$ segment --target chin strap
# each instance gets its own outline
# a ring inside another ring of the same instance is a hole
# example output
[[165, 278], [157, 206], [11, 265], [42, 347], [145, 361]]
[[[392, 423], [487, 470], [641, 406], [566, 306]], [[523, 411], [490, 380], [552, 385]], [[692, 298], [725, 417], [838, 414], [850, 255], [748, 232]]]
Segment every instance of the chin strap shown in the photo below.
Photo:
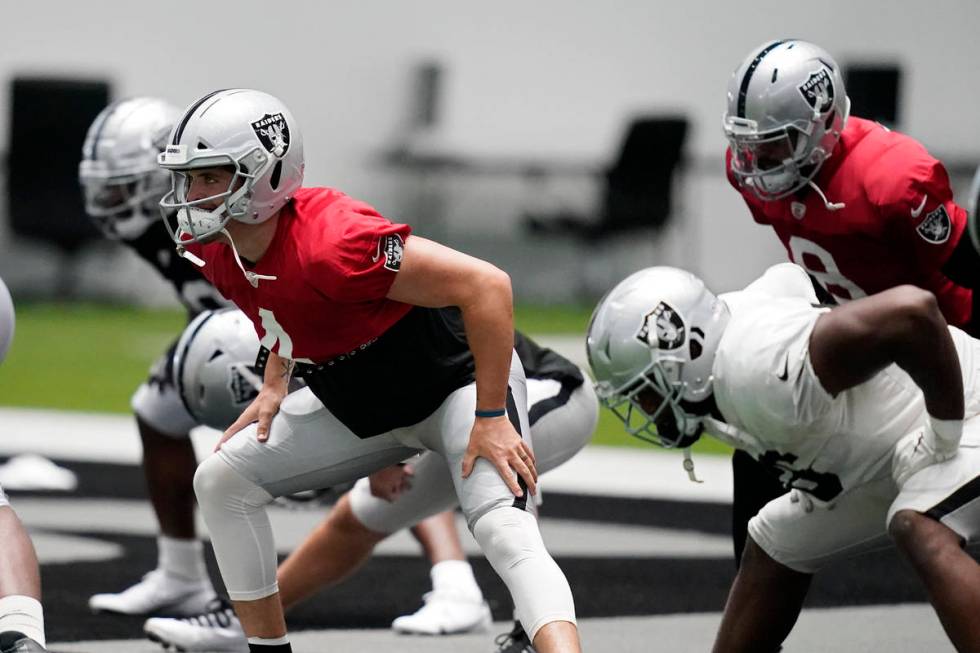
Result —
[[683, 451], [683, 466], [688, 475], [691, 482], [700, 483], [704, 482], [696, 477], [694, 462], [692, 456], [690, 447], [686, 447]]
[[842, 209], [846, 206], [845, 203], [831, 203], [823, 192], [816, 183], [809, 179], [806, 183], [819, 195], [828, 211], [836, 211]]
[[219, 233], [225, 234], [231, 246], [236, 263], [243, 273], [246, 279], [253, 288], [257, 288], [260, 280], [277, 280], [277, 276], [273, 275], [265, 275], [259, 274], [253, 271], [249, 271], [245, 269], [242, 263], [233, 240], [230, 234], [226, 229], [222, 228]]
[[176, 249], [178, 256], [187, 260], [198, 267], [205, 267], [205, 261], [188, 251], [182, 245], [178, 245]]

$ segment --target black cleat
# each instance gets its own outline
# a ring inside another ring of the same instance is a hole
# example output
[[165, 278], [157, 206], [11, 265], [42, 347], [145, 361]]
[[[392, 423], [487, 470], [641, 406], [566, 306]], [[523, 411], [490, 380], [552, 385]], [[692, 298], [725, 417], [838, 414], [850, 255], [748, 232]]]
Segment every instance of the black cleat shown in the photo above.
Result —
[[515, 621], [514, 626], [511, 632], [498, 635], [493, 642], [498, 646], [496, 653], [536, 653], [528, 636], [519, 621]]
[[31, 638], [18, 631], [6, 631], [0, 634], [0, 653], [48, 653], [47, 649]]

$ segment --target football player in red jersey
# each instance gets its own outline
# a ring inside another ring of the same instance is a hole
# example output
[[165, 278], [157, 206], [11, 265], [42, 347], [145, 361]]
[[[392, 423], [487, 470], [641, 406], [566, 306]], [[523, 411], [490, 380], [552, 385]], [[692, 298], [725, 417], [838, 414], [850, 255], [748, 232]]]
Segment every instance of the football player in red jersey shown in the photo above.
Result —
[[[194, 480], [202, 515], [209, 528], [222, 575], [254, 653], [290, 651], [276, 580], [276, 553], [265, 507], [276, 495], [336, 485], [395, 463], [422, 449], [435, 450], [447, 460], [467, 523], [491, 564], [511, 591], [520, 618], [539, 652], [580, 650], [569, 583], [544, 547], [527, 493], [535, 491], [537, 475], [529, 439], [524, 374], [514, 350], [510, 277], [492, 265], [412, 234], [409, 226], [390, 222], [368, 205], [329, 188], [301, 188], [304, 160], [298, 125], [280, 100], [255, 90], [233, 89], [212, 92], [190, 106], [176, 125], [159, 163], [173, 172], [173, 190], [160, 202], [166, 216], [172, 210], [177, 224], [171, 229], [180, 252], [202, 267], [203, 274], [250, 318], [263, 345], [264, 383], [258, 397], [223, 435], [215, 454], [201, 463]], [[287, 381], [294, 372], [306, 379], [307, 387], [287, 395]]]
[[[752, 51], [734, 72], [729, 84], [723, 127], [727, 138], [726, 169], [730, 183], [740, 192], [756, 223], [772, 226], [792, 261], [807, 270], [823, 302], [841, 303], [908, 283], [934, 292], [947, 322], [978, 336], [980, 332], [974, 289], [980, 279], [980, 260], [966, 232], [966, 212], [954, 202], [946, 170], [918, 141], [874, 122], [849, 115], [850, 105], [838, 64], [825, 50], [805, 41], [787, 39], [768, 42]], [[746, 453], [736, 452], [733, 461], [735, 480], [734, 538], [737, 558], [745, 542], [745, 524], [763, 504], [783, 491], [775, 481], [766, 482]]]

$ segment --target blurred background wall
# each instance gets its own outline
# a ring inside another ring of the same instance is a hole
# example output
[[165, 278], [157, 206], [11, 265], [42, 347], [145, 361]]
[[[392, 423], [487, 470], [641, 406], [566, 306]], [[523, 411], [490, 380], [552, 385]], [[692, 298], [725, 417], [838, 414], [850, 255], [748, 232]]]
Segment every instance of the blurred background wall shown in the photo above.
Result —
[[[657, 263], [682, 264], [699, 272], [720, 291], [738, 287], [785, 256], [771, 229], [754, 226], [740, 198], [723, 178], [721, 118], [729, 74], [752, 48], [770, 38], [790, 36], [816, 41], [845, 65], [883, 65], [901, 70], [896, 127], [920, 139], [952, 168], [956, 190], [963, 192], [980, 153], [980, 87], [978, 83], [980, 4], [975, 0], [774, 2], [578, 0], [499, 1], [491, 4], [440, 0], [234, 1], [148, 3], [111, 0], [74, 3], [34, 0], [6, 5], [0, 31], [0, 151], [10, 144], [10, 81], [17, 76], [57, 76], [110, 82], [113, 98], [158, 94], [182, 106], [214, 88], [242, 86], [260, 88], [283, 98], [301, 124], [307, 156], [307, 185], [333, 185], [372, 203], [393, 219], [411, 222], [419, 232], [497, 262], [512, 274], [520, 301], [562, 302], [588, 299], [634, 268]], [[528, 213], [579, 213], [588, 217], [603, 200], [603, 170], [616, 160], [629, 120], [638, 115], [684, 116], [688, 121], [682, 166], [675, 176], [670, 216], [664, 229], [632, 232], [602, 239], [527, 231]], [[173, 301], [168, 289], [137, 261], [109, 243], [88, 244], [65, 265], [57, 248], [12, 234], [6, 216], [0, 215], [0, 274], [16, 294], [52, 294], [66, 269], [79, 295], [164, 304]], [[80, 152], [81, 141], [62, 146]]]

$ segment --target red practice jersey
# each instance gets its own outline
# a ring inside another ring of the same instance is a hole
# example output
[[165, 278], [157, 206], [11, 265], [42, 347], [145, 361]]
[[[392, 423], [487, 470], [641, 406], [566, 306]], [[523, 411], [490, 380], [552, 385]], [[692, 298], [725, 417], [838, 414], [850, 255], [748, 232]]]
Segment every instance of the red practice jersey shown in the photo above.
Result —
[[275, 235], [267, 251], [251, 270], [258, 274], [275, 276], [276, 280], [260, 280], [256, 288], [250, 284], [236, 264], [232, 250], [224, 240], [207, 244], [191, 243], [185, 248], [207, 262], [201, 271], [223, 295], [236, 304], [251, 319], [263, 345], [287, 359], [320, 363], [353, 353], [377, 339], [410, 311], [412, 306], [385, 298], [401, 263], [404, 242], [411, 230], [407, 225], [390, 222], [370, 206], [329, 188], [304, 188], [297, 191], [292, 202], [282, 209]]
[[933, 291], [948, 322], [961, 326], [970, 320], [972, 290], [956, 285], [940, 271], [966, 228], [966, 211], [954, 203], [946, 169], [914, 139], [867, 120], [851, 116], [844, 130], [837, 148], [813, 180], [832, 203], [845, 203], [844, 209], [829, 211], [818, 194], [808, 187], [791, 196], [766, 203], [738, 184], [731, 170], [731, 151], [725, 152], [729, 182], [740, 191], [756, 222], [773, 226], [793, 262], [801, 266], [840, 302], [868, 295], [902, 284], [911, 284]]

